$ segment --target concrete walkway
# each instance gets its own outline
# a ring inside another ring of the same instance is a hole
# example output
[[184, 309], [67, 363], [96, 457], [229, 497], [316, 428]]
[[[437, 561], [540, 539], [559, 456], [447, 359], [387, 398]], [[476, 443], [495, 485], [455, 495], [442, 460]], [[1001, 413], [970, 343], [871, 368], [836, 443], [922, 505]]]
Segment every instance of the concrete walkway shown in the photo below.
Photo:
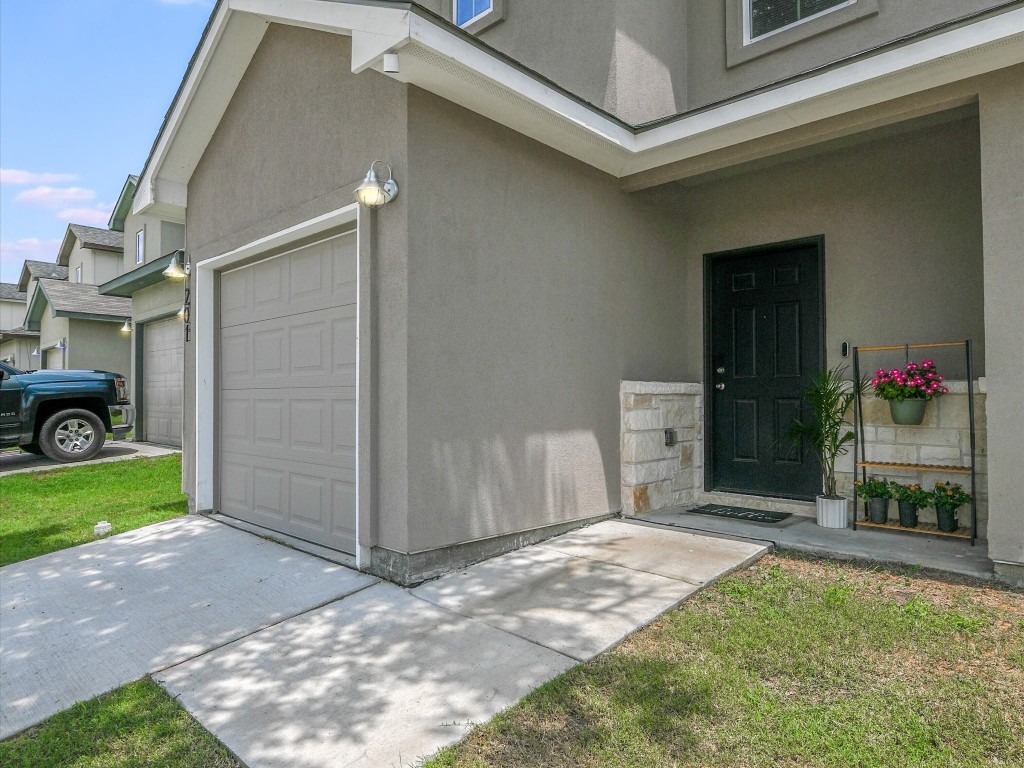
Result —
[[608, 521], [482, 563], [408, 591], [384, 582], [161, 672], [154, 677], [250, 767], [405, 766], [461, 739], [475, 723], [483, 722], [556, 675], [611, 646], [724, 573], [745, 566], [768, 551], [763, 544], [727, 540], [627, 522]]
[[131, 441], [106, 442], [95, 459], [64, 464], [52, 460], [45, 456], [22, 452], [18, 448], [0, 451], [0, 477], [8, 475], [69, 467], [73, 467], [142, 458], [150, 458], [181, 453], [178, 449], [146, 443], [139, 443]]
[[693, 514], [683, 507], [643, 515], [642, 521], [673, 527], [693, 533], [725, 536], [771, 543], [782, 549], [789, 549], [819, 556], [845, 558], [860, 558], [884, 563], [911, 565], [983, 579], [995, 579], [993, 565], [988, 556], [987, 542], [981, 539], [972, 547], [969, 541], [919, 533], [882, 530], [862, 527], [855, 531], [851, 528], [833, 529], [819, 527], [813, 518], [796, 515], [780, 523], [773, 524], [759, 523], [746, 520]]
[[68, 707], [167, 666], [182, 661], [375, 583], [372, 578], [200, 517], [191, 515], [0, 568], [0, 738], [6, 737]]

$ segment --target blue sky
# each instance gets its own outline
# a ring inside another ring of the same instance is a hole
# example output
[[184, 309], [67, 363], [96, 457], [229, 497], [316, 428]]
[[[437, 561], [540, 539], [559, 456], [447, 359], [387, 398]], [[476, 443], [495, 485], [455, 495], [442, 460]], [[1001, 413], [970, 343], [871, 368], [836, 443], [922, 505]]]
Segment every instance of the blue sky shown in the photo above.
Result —
[[213, 0], [0, 0], [0, 273], [0, 281], [16, 283], [24, 258], [53, 261], [68, 222], [104, 226], [128, 173], [140, 172], [164, 115], [179, 84], [213, 6]]

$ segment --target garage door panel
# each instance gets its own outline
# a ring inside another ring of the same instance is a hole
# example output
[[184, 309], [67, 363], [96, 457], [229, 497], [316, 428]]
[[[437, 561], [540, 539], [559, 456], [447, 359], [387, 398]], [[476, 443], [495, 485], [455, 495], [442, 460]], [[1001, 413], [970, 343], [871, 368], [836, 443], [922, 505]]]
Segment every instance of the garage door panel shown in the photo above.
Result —
[[222, 331], [221, 376], [222, 390], [231, 390], [255, 387], [285, 388], [341, 386], [354, 387], [356, 375], [355, 306], [351, 305], [236, 326]]
[[142, 429], [144, 440], [180, 447], [182, 428], [184, 351], [182, 322], [178, 317], [143, 324], [142, 405]]
[[221, 500], [220, 512], [278, 531], [349, 552], [353, 551], [355, 540], [355, 473], [351, 470], [343, 470], [299, 461], [287, 461], [258, 457], [224, 454], [222, 459]]
[[287, 254], [250, 266], [224, 273], [221, 278], [221, 328], [294, 315], [298, 306], [304, 311], [313, 311], [356, 303], [357, 291], [357, 273], [355, 237], [351, 234], [322, 243], [313, 244]]
[[356, 509], [356, 270], [355, 237], [346, 235], [236, 270], [221, 276], [220, 463], [224, 476], [219, 503], [220, 511], [283, 533], [350, 552], [354, 552]]

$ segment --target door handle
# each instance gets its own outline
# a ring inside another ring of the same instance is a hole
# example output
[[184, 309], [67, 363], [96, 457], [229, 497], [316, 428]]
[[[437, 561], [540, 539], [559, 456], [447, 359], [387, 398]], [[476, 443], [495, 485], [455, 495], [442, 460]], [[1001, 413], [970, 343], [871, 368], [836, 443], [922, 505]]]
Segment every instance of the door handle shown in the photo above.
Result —
[[719, 383], [715, 385], [715, 389], [721, 391], [725, 390], [726, 386], [724, 383]]

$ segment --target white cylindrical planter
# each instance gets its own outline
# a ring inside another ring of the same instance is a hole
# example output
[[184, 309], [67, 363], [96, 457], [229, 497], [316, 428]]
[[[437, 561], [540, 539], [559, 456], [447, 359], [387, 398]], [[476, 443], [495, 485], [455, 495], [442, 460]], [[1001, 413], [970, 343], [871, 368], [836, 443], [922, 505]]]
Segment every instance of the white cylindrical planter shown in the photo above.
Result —
[[848, 500], [844, 498], [830, 498], [819, 496], [816, 499], [817, 522], [819, 526], [827, 528], [835, 528], [839, 529], [848, 527]]

